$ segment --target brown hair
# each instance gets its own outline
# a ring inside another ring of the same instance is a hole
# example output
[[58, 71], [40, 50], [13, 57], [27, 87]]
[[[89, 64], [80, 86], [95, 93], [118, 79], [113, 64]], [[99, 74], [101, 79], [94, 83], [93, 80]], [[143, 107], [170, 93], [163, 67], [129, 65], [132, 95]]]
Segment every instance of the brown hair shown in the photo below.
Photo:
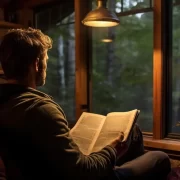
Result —
[[29, 66], [39, 58], [40, 60], [43, 58], [45, 51], [51, 48], [52, 48], [52, 41], [50, 37], [44, 34], [39, 30], [37, 29], [29, 28], [27, 29], [13, 29], [9, 30], [5, 36], [3, 38], [0, 47], [0, 60], [5, 76], [9, 79], [15, 79], [20, 80], [26, 77], [29, 71]]

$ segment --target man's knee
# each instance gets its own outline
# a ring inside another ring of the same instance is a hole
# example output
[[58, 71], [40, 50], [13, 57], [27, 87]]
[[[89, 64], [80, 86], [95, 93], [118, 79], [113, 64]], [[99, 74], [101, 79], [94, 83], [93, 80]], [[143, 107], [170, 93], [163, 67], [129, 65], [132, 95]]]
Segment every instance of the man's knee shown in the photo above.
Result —
[[163, 160], [170, 161], [169, 158], [169, 157], [165, 152], [161, 151], [149, 151], [147, 152], [148, 156], [150, 156], [156, 158], [160, 159], [158, 160]]
[[161, 168], [168, 172], [170, 171], [171, 167], [171, 165], [169, 157], [167, 154], [161, 151], [150, 151], [145, 154], [147, 154], [149, 158], [153, 158], [160, 167], [161, 165]]

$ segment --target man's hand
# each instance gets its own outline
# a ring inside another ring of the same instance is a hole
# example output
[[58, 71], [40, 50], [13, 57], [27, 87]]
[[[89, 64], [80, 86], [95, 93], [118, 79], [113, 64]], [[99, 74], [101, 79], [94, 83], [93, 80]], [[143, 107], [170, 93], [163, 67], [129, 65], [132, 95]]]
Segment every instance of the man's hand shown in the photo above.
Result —
[[110, 146], [114, 147], [116, 149], [117, 153], [117, 158], [119, 158], [123, 156], [128, 149], [128, 145], [124, 142], [121, 141], [124, 139], [124, 133], [121, 132], [119, 136], [110, 143]]

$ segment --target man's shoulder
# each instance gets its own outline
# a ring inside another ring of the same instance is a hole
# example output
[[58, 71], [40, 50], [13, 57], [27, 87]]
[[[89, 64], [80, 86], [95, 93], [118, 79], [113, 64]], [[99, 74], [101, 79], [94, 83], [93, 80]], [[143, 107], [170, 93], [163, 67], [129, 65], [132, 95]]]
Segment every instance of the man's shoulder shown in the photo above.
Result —
[[44, 108], [42, 109], [47, 110], [49, 111], [53, 109], [55, 110], [55, 109], [60, 112], [61, 112], [64, 117], [65, 117], [65, 113], [64, 112], [60, 106], [60, 105], [55, 102], [52, 97], [48, 95], [41, 91], [30, 88], [28, 88], [27, 92], [24, 92], [23, 96], [29, 100], [33, 102], [32, 103], [30, 107], [28, 108], [30, 109], [34, 109], [38, 108], [39, 109]]
[[28, 89], [24, 89], [24, 91], [20, 91], [22, 92], [16, 94], [11, 97], [11, 100], [15, 102], [15, 104], [17, 103], [21, 104], [25, 103], [30, 104], [42, 103], [44, 102], [49, 103], [53, 103], [53, 104], [55, 103], [51, 97], [42, 92], [35, 90], [34, 90], [30, 88], [26, 88]]
[[8, 121], [9, 123], [14, 122], [19, 122], [28, 116], [33, 116], [33, 118], [37, 117], [42, 117], [46, 115], [46, 117], [53, 118], [59, 117], [60, 118], [66, 120], [65, 114], [64, 113], [61, 107], [55, 102], [54, 102], [52, 98], [44, 93], [43, 92], [32, 89], [26, 88], [19, 88], [19, 87], [14, 90], [13, 87], [15, 86], [10, 86], [13, 88], [9, 89], [8, 87], [9, 92], [6, 93], [5, 88], [3, 92], [4, 96], [4, 100], [0, 99], [0, 118], [2, 122], [6, 122], [7, 124], [7, 119], [9, 119]]
[[16, 109], [22, 109], [22, 111], [24, 111], [28, 112], [30, 110], [35, 109], [39, 108], [38, 109], [42, 107], [48, 109], [46, 108], [52, 107], [58, 109], [65, 117], [65, 115], [62, 109], [52, 98], [52, 97], [38, 90], [31, 88], [26, 88], [22, 90], [24, 91], [18, 91], [20, 92], [15, 94], [8, 100], [10, 100], [8, 104], [11, 104], [11, 108], [12, 107]]
[[54, 101], [52, 97], [40, 91], [34, 89], [28, 88], [28, 89], [17, 96], [16, 95], [16, 99], [21, 99], [21, 101], [31, 101], [31, 103], [35, 104], [33, 105], [37, 104], [42, 105], [44, 104], [57, 106], [59, 108], [60, 106]]
[[22, 93], [21, 95], [35, 97], [41, 99], [51, 99], [52, 101], [52, 97], [49, 95], [39, 90], [31, 88], [26, 88]]
[[[9, 101], [10, 100], [18, 99], [19, 100], [26, 99], [26, 102], [29, 98], [29, 100], [33, 98], [36, 99], [51, 99], [52, 101], [52, 97], [43, 92], [32, 88], [17, 84], [1, 84], [0, 87], [0, 96], [2, 100], [3, 98], [5, 102]], [[0, 103], [3, 103], [3, 101], [0, 101]]]
[[67, 126], [67, 122], [65, 114], [61, 107], [48, 95], [40, 91], [34, 90], [30, 90], [26, 92], [24, 92], [22, 96], [26, 97], [25, 98], [24, 100], [26, 101], [26, 100], [30, 102], [28, 108], [26, 108], [26, 115], [30, 116], [32, 115], [35, 119], [35, 117], [39, 119], [39, 118], [48, 119], [61, 119], [61, 122], [65, 123]]

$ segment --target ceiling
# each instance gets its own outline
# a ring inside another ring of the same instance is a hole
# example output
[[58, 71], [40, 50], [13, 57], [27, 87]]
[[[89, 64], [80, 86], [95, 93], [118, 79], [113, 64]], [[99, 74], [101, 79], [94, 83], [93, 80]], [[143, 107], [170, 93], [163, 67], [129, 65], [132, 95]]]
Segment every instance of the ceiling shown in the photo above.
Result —
[[37, 12], [41, 12], [47, 9], [54, 7], [61, 7], [58, 13], [57, 13], [59, 17], [53, 18], [55, 19], [59, 18], [58, 21], [62, 21], [60, 20], [62, 19], [73, 12], [74, 10], [74, 0], [0, 0], [0, 8], [3, 8], [5, 16], [10, 13], [20, 9], [29, 8], [33, 9], [33, 11], [37, 13]]
[[63, 4], [68, 3], [72, 3], [75, 1], [73, 0], [0, 0], [0, 8], [2, 8], [10, 10], [14, 10], [24, 8], [34, 8], [38, 7], [42, 5], [46, 5], [54, 3]]

